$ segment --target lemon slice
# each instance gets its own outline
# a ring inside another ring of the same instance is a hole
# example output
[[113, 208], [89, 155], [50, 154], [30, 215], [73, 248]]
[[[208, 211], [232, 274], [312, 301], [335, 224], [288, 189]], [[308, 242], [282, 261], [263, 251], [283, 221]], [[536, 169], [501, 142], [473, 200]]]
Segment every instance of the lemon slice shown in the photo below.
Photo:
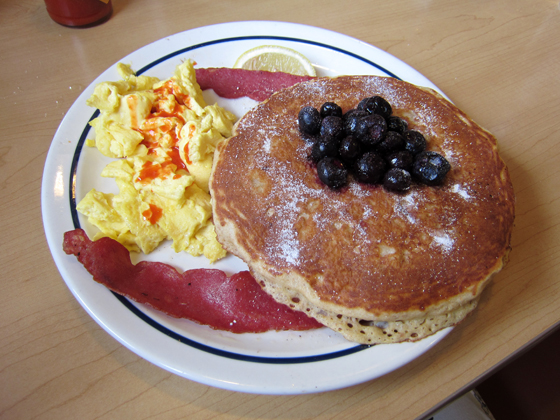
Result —
[[300, 53], [296, 51], [286, 47], [271, 45], [264, 45], [250, 49], [244, 53], [238, 58], [233, 67], [251, 70], [261, 70], [275, 72], [283, 72], [303, 76], [316, 76], [316, 70], [308, 59]]

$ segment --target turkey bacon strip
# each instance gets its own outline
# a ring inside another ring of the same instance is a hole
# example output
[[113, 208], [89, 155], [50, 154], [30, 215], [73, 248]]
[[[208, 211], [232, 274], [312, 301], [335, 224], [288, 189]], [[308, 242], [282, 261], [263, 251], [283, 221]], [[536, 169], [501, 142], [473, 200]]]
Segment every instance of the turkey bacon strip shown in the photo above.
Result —
[[123, 245], [112, 239], [106, 237], [92, 242], [81, 228], [64, 233], [63, 249], [67, 254], [76, 256], [95, 280], [115, 292], [140, 303], [148, 305], [172, 317], [189, 319], [216, 329], [229, 331], [235, 333], [258, 333], [273, 330], [305, 330], [323, 327], [318, 322], [304, 314], [277, 302], [263, 290], [247, 270], [228, 277], [223, 271], [215, 269], [193, 269], [180, 273], [173, 267], [165, 263], [142, 261], [135, 265], [131, 261], [129, 252]]

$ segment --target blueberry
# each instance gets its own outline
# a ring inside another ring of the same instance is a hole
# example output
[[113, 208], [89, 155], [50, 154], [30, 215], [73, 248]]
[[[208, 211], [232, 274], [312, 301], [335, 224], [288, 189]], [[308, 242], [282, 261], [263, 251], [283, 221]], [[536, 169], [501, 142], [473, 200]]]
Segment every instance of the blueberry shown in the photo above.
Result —
[[320, 111], [320, 116], [323, 118], [330, 116], [342, 117], [342, 110], [340, 106], [333, 102], [326, 102], [321, 106]]
[[407, 130], [403, 135], [405, 142], [405, 149], [412, 153], [414, 156], [421, 152], [426, 148], [426, 141], [424, 137], [420, 132], [413, 130]]
[[304, 106], [300, 111], [298, 115], [298, 121], [300, 130], [305, 133], [310, 134], [316, 134], [319, 132], [321, 125], [321, 119], [319, 111], [313, 107], [309, 106]]
[[333, 116], [326, 116], [322, 121], [320, 129], [320, 133], [323, 138], [341, 139], [344, 134], [344, 130], [343, 127], [342, 118]]
[[311, 149], [310, 158], [313, 162], [318, 162], [322, 159], [326, 157], [338, 157], [340, 141], [336, 139], [330, 138], [319, 138], [313, 145]]
[[385, 172], [386, 164], [382, 157], [375, 153], [370, 151], [363, 154], [357, 161], [355, 165], [355, 175], [358, 180], [365, 183], [373, 184], [379, 181]]
[[390, 104], [386, 100], [380, 96], [374, 96], [372, 97], [363, 99], [358, 105], [357, 109], [363, 110], [371, 114], [376, 114], [380, 115], [385, 118], [389, 117], [392, 112], [392, 108]]
[[359, 120], [356, 126], [355, 135], [358, 140], [367, 147], [372, 147], [379, 143], [384, 137], [387, 131], [387, 126], [384, 118], [376, 114], [372, 114]]
[[391, 116], [387, 118], [387, 122], [388, 130], [391, 131], [395, 131], [401, 134], [408, 130], [408, 125], [407, 121], [399, 117], [395, 116]]
[[380, 115], [384, 117], [386, 120], [392, 113], [392, 108], [388, 101], [387, 101], [383, 98], [379, 96], [374, 96], [374, 99], [377, 105], [377, 109], [375, 113]]
[[368, 115], [367, 111], [353, 109], [344, 114], [343, 119], [344, 128], [346, 135], [354, 135], [356, 130], [357, 122], [362, 118]]
[[412, 178], [409, 172], [403, 169], [399, 168], [390, 168], [386, 173], [383, 180], [383, 185], [387, 190], [399, 192], [403, 192], [409, 190], [412, 182]]
[[341, 162], [334, 158], [330, 157], [326, 157], [319, 161], [317, 165], [317, 171], [319, 179], [326, 185], [331, 188], [335, 189], [339, 189], [347, 184], [348, 175], [347, 171]]
[[401, 151], [397, 151], [392, 153], [387, 156], [387, 162], [390, 168], [397, 168], [409, 170], [414, 162], [414, 157], [409, 151], [403, 150]]
[[375, 104], [372, 97], [367, 97], [369, 98], [365, 98], [360, 101], [357, 107], [358, 110], [361, 110], [365, 111], [370, 114], [374, 113]]
[[392, 108], [390, 104], [385, 99], [380, 96], [374, 96], [372, 97], [366, 98], [361, 101], [360, 102], [357, 107], [358, 109], [363, 110], [371, 114], [377, 114], [387, 118], [392, 114]]
[[451, 167], [448, 161], [441, 155], [432, 151], [424, 151], [416, 156], [413, 166], [413, 175], [421, 182], [427, 185], [440, 185]]
[[382, 141], [377, 145], [377, 149], [380, 153], [384, 154], [388, 154], [395, 151], [402, 150], [405, 143], [403, 137], [398, 133], [394, 131], [388, 131]]
[[342, 160], [346, 162], [352, 162], [356, 160], [360, 155], [362, 151], [362, 148], [358, 140], [351, 136], [346, 136], [341, 142], [339, 148], [339, 155]]

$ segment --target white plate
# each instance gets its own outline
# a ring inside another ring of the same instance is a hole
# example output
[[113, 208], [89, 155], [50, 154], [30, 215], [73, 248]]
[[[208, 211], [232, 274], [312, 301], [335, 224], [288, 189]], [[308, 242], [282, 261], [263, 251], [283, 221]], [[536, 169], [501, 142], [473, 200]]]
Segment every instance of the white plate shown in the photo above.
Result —
[[[90, 233], [94, 230], [75, 210], [75, 204], [93, 187], [105, 192], [117, 192], [114, 181], [100, 178], [99, 174], [108, 161], [95, 149], [82, 146], [85, 138], [93, 136], [87, 124], [96, 112], [84, 104], [98, 82], [119, 80], [115, 64], [98, 77], [80, 96], [67, 113], [55, 135], [46, 160], [42, 188], [42, 210], [46, 236], [55, 262], [67, 285], [83, 307], [106, 331], [139, 356], [175, 374], [209, 385], [236, 391], [267, 394], [295, 394], [334, 390], [374, 379], [405, 365], [428, 350], [450, 332], [449, 328], [416, 343], [405, 343], [367, 347], [350, 343], [329, 329], [301, 332], [270, 332], [263, 334], [235, 334], [213, 330], [186, 320], [174, 319], [118, 296], [96, 283], [75, 257], [66, 255], [62, 250], [63, 233], [80, 226]], [[358, 40], [323, 29], [280, 22], [235, 22], [193, 29], [152, 43], [121, 59], [138, 72], [164, 79], [171, 76], [176, 65], [189, 57], [201, 67], [231, 67], [241, 53], [257, 45], [272, 44], [288, 46], [306, 55], [316, 68], [319, 76], [333, 76], [341, 74], [369, 74], [394, 76], [419, 85], [437, 88], [421, 74], [389, 54]], [[167, 262], [182, 270], [198, 267], [208, 267], [206, 260], [175, 253], [165, 244], [145, 259]], [[216, 102], [240, 116], [256, 103], [250, 100], [224, 100], [207, 91], [204, 95], [209, 103]], [[213, 266], [230, 274], [245, 269], [244, 263], [230, 256]]]

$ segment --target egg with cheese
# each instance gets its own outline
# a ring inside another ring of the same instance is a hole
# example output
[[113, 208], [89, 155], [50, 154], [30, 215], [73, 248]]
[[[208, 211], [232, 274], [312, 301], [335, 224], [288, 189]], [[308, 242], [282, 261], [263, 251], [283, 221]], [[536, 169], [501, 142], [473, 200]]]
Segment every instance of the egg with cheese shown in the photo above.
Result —
[[77, 205], [78, 211], [88, 217], [88, 221], [98, 228], [99, 232], [94, 239], [107, 236], [120, 242], [131, 251], [152, 252], [163, 240], [171, 240], [175, 252], [185, 251], [194, 256], [203, 255], [213, 262], [227, 255], [217, 240], [213, 225], [208, 185], [214, 151], [218, 143], [231, 135], [236, 116], [217, 105], [207, 105], [198, 86], [192, 61], [187, 60], [176, 68], [173, 77], [163, 81], [147, 76], [136, 76], [129, 66], [120, 63], [117, 67], [122, 80], [115, 82], [104, 82], [97, 85], [87, 103], [99, 109], [100, 115], [90, 123], [95, 130], [95, 139], [88, 139], [87, 144], [98, 149], [104, 155], [115, 159], [102, 171], [101, 176], [114, 179], [119, 189], [118, 195], [92, 190]]

